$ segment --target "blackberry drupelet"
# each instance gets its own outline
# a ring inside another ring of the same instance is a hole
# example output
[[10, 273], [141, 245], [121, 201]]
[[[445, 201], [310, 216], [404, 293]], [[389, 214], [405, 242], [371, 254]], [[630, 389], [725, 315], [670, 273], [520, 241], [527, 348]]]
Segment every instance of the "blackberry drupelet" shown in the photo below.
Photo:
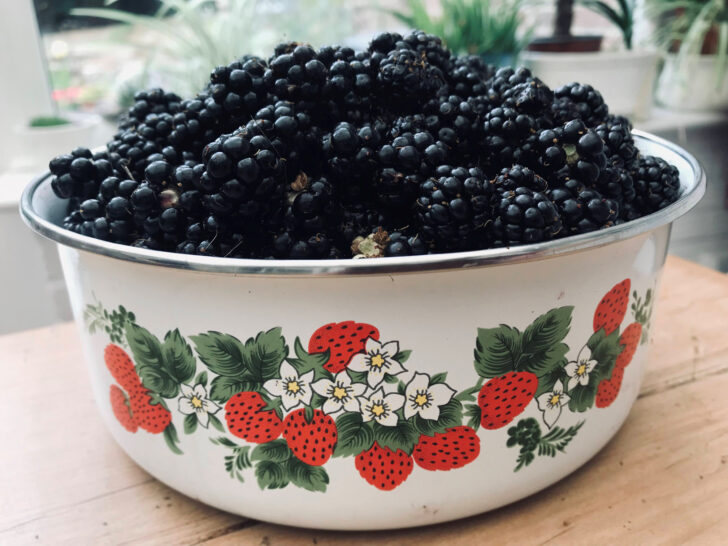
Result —
[[415, 204], [415, 216], [417, 228], [424, 242], [435, 252], [465, 250], [473, 248], [483, 248], [486, 243], [486, 227], [491, 219], [491, 202], [492, 190], [483, 172], [477, 168], [452, 167], [445, 164], [437, 168], [434, 175], [420, 185], [418, 198]]
[[445, 85], [444, 75], [440, 69], [430, 63], [418, 53], [409, 49], [394, 49], [380, 62], [377, 78], [377, 94], [383, 108], [402, 113], [413, 113], [421, 110], [422, 105], [441, 88]]
[[556, 206], [545, 194], [523, 187], [519, 187], [514, 190], [502, 190], [495, 196], [494, 220], [490, 226], [490, 235], [494, 246], [506, 246], [535, 243], [551, 240], [559, 236], [563, 229], [562, 219]]
[[450, 92], [466, 99], [473, 97], [484, 96], [488, 96], [488, 80], [492, 78], [495, 74], [495, 67], [486, 63], [479, 55], [462, 55], [452, 59], [449, 69], [446, 74], [450, 90]]
[[493, 187], [495, 192], [501, 193], [506, 190], [514, 191], [519, 187], [525, 187], [536, 192], [546, 192], [549, 187], [548, 182], [533, 171], [527, 167], [517, 164], [509, 168], [504, 168], [497, 177], [490, 182]]
[[450, 149], [460, 162], [468, 162], [476, 158], [481, 147], [484, 137], [482, 114], [485, 109], [473, 98], [466, 100], [456, 95], [449, 95], [430, 100], [424, 107], [424, 114], [431, 116], [427, 119], [428, 125], [437, 127], [437, 132], [433, 134]]
[[609, 113], [608, 108], [601, 94], [591, 86], [577, 83], [573, 83], [554, 89], [554, 100], [552, 110], [555, 124], [562, 124], [575, 119], [581, 119], [588, 127], [592, 128], [607, 121]]
[[605, 150], [609, 163], [617, 167], [622, 168], [632, 163], [638, 155], [638, 151], [636, 147], [631, 133], [632, 129], [631, 123], [625, 117], [610, 115], [605, 122], [598, 125], [594, 130], [601, 137], [605, 144]]
[[249, 121], [253, 114], [271, 102], [269, 95], [269, 90], [263, 79], [268, 67], [262, 59], [255, 57], [248, 57], [225, 66], [218, 66], [212, 72], [210, 78], [210, 84], [207, 90], [209, 97], [204, 100], [205, 108], [211, 117], [213, 122], [220, 126], [218, 133], [234, 131]]
[[544, 130], [539, 134], [538, 139], [542, 151], [536, 169], [547, 179], [554, 174], [566, 168], [572, 176], [582, 181], [587, 185], [597, 184], [602, 171], [607, 166], [607, 160], [602, 139], [592, 130], [587, 128], [581, 120], [573, 120], [560, 127]]
[[182, 100], [179, 96], [173, 93], [166, 92], [160, 88], [154, 88], [137, 92], [134, 96], [134, 103], [121, 118], [119, 124], [119, 129], [127, 129], [136, 127], [144, 121], [149, 114], [169, 114], [173, 115], [179, 111]]
[[94, 159], [93, 154], [87, 148], [76, 148], [71, 153], [58, 156], [52, 159], [49, 164], [49, 169], [53, 177], [51, 181], [51, 188], [58, 197], [64, 199], [74, 198], [83, 200], [95, 197], [98, 193], [100, 184], [105, 178], [114, 174], [114, 170], [110, 161], [103, 158]]
[[619, 206], [616, 201], [605, 197], [596, 190], [588, 188], [578, 180], [569, 179], [565, 184], [559, 187], [549, 190], [547, 194], [557, 207], [563, 220], [565, 228], [563, 235], [576, 235], [610, 227], [617, 223], [619, 216]]
[[650, 214], [664, 208], [678, 199], [680, 192], [680, 177], [678, 169], [660, 158], [651, 156], [642, 156], [631, 166], [631, 175], [633, 179], [636, 193], [634, 204], [641, 215]]

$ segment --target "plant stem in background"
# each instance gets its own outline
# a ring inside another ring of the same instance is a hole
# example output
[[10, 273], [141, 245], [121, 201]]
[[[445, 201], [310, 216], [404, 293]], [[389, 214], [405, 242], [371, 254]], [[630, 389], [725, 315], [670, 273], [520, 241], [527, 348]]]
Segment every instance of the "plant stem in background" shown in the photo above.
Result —
[[616, 0], [617, 5], [616, 9], [606, 2], [601, 0], [582, 0], [581, 3], [587, 8], [601, 15], [607, 19], [620, 30], [626, 49], [631, 50], [633, 46], [634, 12], [635, 8], [635, 0]]

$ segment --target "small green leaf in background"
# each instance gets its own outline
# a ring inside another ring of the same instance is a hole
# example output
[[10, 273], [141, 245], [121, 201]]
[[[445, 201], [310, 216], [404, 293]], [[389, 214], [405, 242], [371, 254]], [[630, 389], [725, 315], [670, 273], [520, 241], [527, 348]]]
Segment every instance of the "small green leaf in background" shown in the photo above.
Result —
[[605, 335], [603, 328], [590, 337], [587, 344], [591, 351], [591, 358], [597, 361], [597, 364], [590, 374], [590, 385], [594, 380], [599, 381], [610, 377], [616, 362], [617, 358], [623, 349], [619, 342], [620, 333], [617, 329], [608, 336]]
[[479, 328], [476, 341], [475, 358], [475, 370], [481, 377], [488, 378], [496, 377], [516, 370], [522, 352], [521, 345], [521, 333], [516, 329], [503, 324], [496, 328], [485, 329]]
[[309, 465], [292, 456], [284, 463], [287, 473], [287, 478], [295, 485], [310, 491], [319, 492], [325, 492], [329, 481], [329, 476], [323, 468]]
[[293, 455], [285, 440], [281, 439], [277, 439], [269, 442], [257, 445], [253, 450], [251, 454], [251, 460], [256, 461], [268, 460], [276, 462], [283, 462], [289, 459]]
[[363, 422], [361, 415], [359, 413], [347, 412], [336, 418], [336, 425], [338, 433], [338, 438], [333, 457], [340, 457], [355, 456], [371, 447], [374, 441], [374, 437], [371, 427], [368, 423]]
[[145, 387], [165, 398], [175, 398], [179, 391], [179, 382], [170, 373], [166, 364], [164, 350], [159, 340], [146, 329], [134, 323], [127, 323], [125, 329], [127, 339], [137, 366], [137, 371], [140, 376]]
[[400, 364], [404, 364], [410, 358], [412, 351], [410, 350], [401, 350], [395, 355], [394, 360], [398, 361]]
[[235, 376], [242, 375], [246, 372], [243, 360], [243, 347], [240, 341], [235, 337], [215, 331], [210, 331], [204, 334], [189, 337], [194, 344], [199, 357], [211, 371], [219, 375], [226, 376]]
[[279, 489], [285, 487], [289, 484], [285, 463], [280, 463], [268, 460], [261, 460], [256, 464], [255, 473], [260, 489]]
[[201, 371], [197, 376], [194, 381], [195, 385], [200, 384], [206, 387], [208, 382], [208, 375], [206, 371]]

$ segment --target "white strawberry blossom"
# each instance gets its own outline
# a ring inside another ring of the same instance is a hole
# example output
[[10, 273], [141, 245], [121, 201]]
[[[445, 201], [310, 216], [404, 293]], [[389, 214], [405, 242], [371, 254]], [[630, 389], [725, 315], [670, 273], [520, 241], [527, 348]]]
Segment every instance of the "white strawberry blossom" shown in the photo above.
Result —
[[279, 372], [280, 378], [268, 380], [263, 384], [263, 388], [273, 396], [281, 398], [282, 405], [286, 411], [290, 410], [302, 404], [306, 406], [310, 404], [313, 392], [311, 387], [311, 383], [314, 377], [314, 371], [312, 370], [300, 376], [292, 365], [284, 361], [281, 365]]
[[386, 375], [396, 375], [405, 371], [405, 368], [395, 358], [399, 351], [399, 345], [397, 341], [393, 341], [383, 344], [372, 338], [367, 338], [365, 345], [365, 353], [360, 353], [353, 356], [348, 367], [351, 371], [367, 372], [367, 382], [370, 387], [374, 388], [382, 382]]
[[558, 379], [550, 392], [542, 393], [537, 399], [537, 404], [539, 409], [543, 414], [544, 423], [550, 428], [556, 423], [562, 411], [562, 407], [570, 401], [570, 396], [564, 393], [563, 383]]
[[406, 387], [405, 396], [406, 400], [404, 408], [404, 415], [405, 419], [409, 419], [417, 413], [421, 418], [429, 420], [438, 420], [440, 413], [440, 406], [447, 404], [456, 392], [445, 384], [441, 383], [430, 384], [430, 379], [429, 375], [422, 373], [416, 373]]
[[343, 409], [345, 412], [360, 412], [360, 403], [357, 397], [361, 396], [367, 388], [363, 383], [352, 383], [351, 379], [345, 370], [334, 376], [333, 380], [327, 379], [321, 379], [313, 383], [311, 386], [316, 393], [326, 398], [322, 408], [325, 414], [331, 414], [336, 413]]
[[362, 418], [364, 422], [374, 421], [382, 426], [393, 427], [397, 425], [398, 421], [398, 417], [395, 412], [403, 406], [406, 398], [402, 395], [393, 393], [385, 395], [382, 389], [380, 388], [368, 397], [360, 396], [359, 400], [361, 408]]
[[564, 369], [569, 378], [566, 388], [570, 391], [577, 385], [587, 386], [589, 382], [589, 375], [597, 364], [596, 360], [592, 359], [591, 351], [586, 344], [579, 353], [576, 361], [568, 363]]
[[209, 415], [213, 415], [220, 410], [220, 406], [209, 399], [205, 388], [202, 384], [198, 384], [193, 387], [185, 384], [180, 384], [180, 390], [182, 394], [178, 401], [178, 407], [181, 414], [188, 415], [194, 414], [202, 427], [207, 428], [209, 421]]

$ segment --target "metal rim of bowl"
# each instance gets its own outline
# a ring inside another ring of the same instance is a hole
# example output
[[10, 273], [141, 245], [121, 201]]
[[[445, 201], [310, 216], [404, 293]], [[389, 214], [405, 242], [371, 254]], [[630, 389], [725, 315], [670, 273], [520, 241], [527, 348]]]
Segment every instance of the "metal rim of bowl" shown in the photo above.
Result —
[[47, 172], [33, 180], [24, 191], [20, 203], [21, 216], [32, 229], [41, 235], [63, 245], [117, 259], [144, 264], [204, 272], [244, 275], [299, 276], [389, 275], [393, 274], [490, 266], [534, 261], [602, 246], [637, 236], [672, 222], [695, 206], [705, 192], [706, 178], [703, 169], [694, 157], [676, 144], [642, 131], [633, 131], [636, 140], [654, 143], [679, 156], [690, 165], [695, 183], [685, 189], [676, 202], [658, 212], [607, 229], [545, 242], [511, 247], [462, 252], [416, 256], [368, 259], [310, 260], [269, 260], [198, 256], [142, 249], [96, 239], [68, 231], [38, 215], [31, 204], [37, 188], [51, 175]]

